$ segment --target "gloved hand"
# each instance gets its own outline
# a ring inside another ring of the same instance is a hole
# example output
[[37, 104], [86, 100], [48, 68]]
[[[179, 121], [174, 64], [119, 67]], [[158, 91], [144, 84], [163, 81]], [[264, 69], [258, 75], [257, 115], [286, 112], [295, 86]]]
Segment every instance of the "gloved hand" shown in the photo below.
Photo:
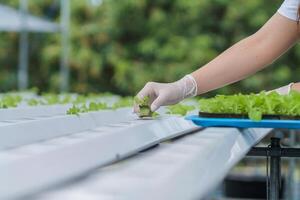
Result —
[[[150, 100], [150, 105], [151, 111], [156, 111], [160, 106], [176, 104], [177, 103], [188, 97], [196, 96], [197, 94], [197, 84], [195, 80], [192, 76], [193, 75], [186, 75], [181, 79], [175, 82], [171, 83], [166, 83], [148, 82], [144, 87], [137, 95], [137, 97], [141, 99], [145, 97], [145, 96], [149, 96]], [[138, 105], [134, 105], [134, 112], [138, 112], [139, 108], [138, 109]]]
[[289, 94], [290, 91], [292, 86], [294, 83], [291, 83], [287, 85], [270, 91], [268, 92], [276, 91], [278, 94], [283, 95]]

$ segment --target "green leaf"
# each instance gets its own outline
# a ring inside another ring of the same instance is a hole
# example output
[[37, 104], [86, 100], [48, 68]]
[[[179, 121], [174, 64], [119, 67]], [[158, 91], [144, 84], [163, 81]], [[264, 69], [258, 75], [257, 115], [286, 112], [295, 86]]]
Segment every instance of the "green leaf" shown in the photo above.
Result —
[[175, 114], [183, 116], [185, 116], [188, 111], [191, 111], [195, 109], [195, 106], [187, 105], [179, 104], [175, 104], [177, 105], [168, 106], [167, 109], [167, 111], [168, 109], [167, 114]]
[[79, 108], [75, 105], [72, 106], [72, 107], [67, 110], [67, 114], [70, 115], [75, 115], [79, 116], [80, 110], [81, 112], [80, 108]]
[[152, 117], [153, 112], [151, 111], [150, 107], [149, 103], [150, 105], [150, 100], [149, 96], [145, 96], [145, 97], [141, 99], [136, 96], [134, 99], [135, 105], [136, 103], [139, 107], [139, 109], [138, 116], [142, 118], [145, 117]]
[[251, 120], [256, 121], [260, 121], [262, 118], [262, 112], [258, 109], [253, 109], [249, 111], [248, 115]]
[[230, 114], [247, 114], [250, 119], [257, 121], [261, 120], [263, 115], [281, 115], [296, 116], [300, 116], [300, 93], [295, 91], [291, 91], [288, 95], [281, 95], [274, 91], [269, 93], [263, 91], [258, 94], [252, 94], [244, 95], [240, 94], [232, 95], [218, 95], [213, 98], [199, 100], [199, 108], [201, 112], [215, 113]]
[[37, 106], [39, 103], [39, 101], [33, 98], [31, 100], [30, 98], [27, 102], [28, 105], [33, 106]]
[[113, 104], [112, 108], [115, 109], [125, 107], [132, 107], [133, 105], [133, 101], [134, 101], [132, 97], [124, 97], [122, 98], [115, 103]]
[[139, 117], [148, 117], [152, 116], [152, 113], [149, 107], [147, 106], [140, 106], [139, 114], [138, 112]]

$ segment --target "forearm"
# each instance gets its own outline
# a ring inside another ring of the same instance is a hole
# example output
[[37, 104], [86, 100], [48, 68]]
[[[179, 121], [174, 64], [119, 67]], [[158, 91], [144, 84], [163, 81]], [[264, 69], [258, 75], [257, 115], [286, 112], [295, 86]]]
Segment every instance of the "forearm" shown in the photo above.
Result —
[[198, 87], [198, 95], [215, 89], [223, 86], [240, 80], [244, 78], [249, 75], [253, 74], [271, 62], [273, 61], [270, 57], [266, 57], [262, 46], [258, 44], [258, 43], [252, 35], [236, 44], [227, 50], [210, 62], [204, 66], [193, 73], [192, 74], [195, 79], [196, 79]]
[[[249, 75], [254, 73], [273, 61], [297, 41], [299, 35], [297, 23], [276, 13], [257, 33], [241, 41], [227, 50], [209, 63], [191, 74], [186, 76], [179, 80], [171, 83], [166, 83], [148, 82], [144, 87], [137, 95], [140, 98], [149, 97], [149, 105], [151, 105], [151, 110], [154, 111], [163, 105], [170, 105], [178, 103], [185, 98], [204, 93], [211, 90], [221, 87], [225, 85], [242, 79]], [[138, 108], [136, 104], [134, 111], [138, 113]]]
[[283, 53], [292, 45], [296, 42], [297, 38], [296, 25], [288, 23], [287, 27], [295, 26], [295, 31], [293, 28], [292, 33], [286, 33], [279, 30], [271, 34], [272, 30], [275, 26], [281, 25], [280, 29], [285, 28], [280, 23], [285, 20], [276, 13], [265, 26], [259, 31], [253, 35], [237, 43], [207, 64], [194, 72], [192, 74], [196, 81], [198, 86], [198, 94], [201, 94], [240, 80], [262, 69], [266, 66], [271, 63]]

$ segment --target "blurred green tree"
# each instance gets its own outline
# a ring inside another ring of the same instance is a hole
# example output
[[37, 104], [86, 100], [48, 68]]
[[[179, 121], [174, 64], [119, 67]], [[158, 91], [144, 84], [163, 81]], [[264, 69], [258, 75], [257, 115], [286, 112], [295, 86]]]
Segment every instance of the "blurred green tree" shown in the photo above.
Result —
[[[70, 56], [71, 80], [71, 90], [77, 92], [98, 92], [109, 91], [125, 95], [133, 95], [149, 80], [166, 82], [173, 81], [205, 64], [234, 43], [245, 37], [254, 33], [275, 13], [282, 1], [278, 0], [271, 1], [263, 0], [135, 0], [104, 0], [99, 6], [95, 6], [88, 1], [71, 0], [71, 49]], [[47, 35], [31, 34], [31, 46], [30, 83], [44, 91], [58, 91], [59, 79], [59, 58], [60, 50], [59, 35]], [[296, 81], [300, 70], [299, 64], [300, 52], [300, 47], [296, 46], [276, 62], [268, 69], [240, 82], [213, 92], [225, 93], [258, 91], [278, 87], [292, 81]], [[0, 36], [0, 88], [4, 90], [16, 88], [16, 72], [18, 45], [17, 46], [18, 35], [14, 33], [2, 34]], [[59, 0], [30, 0], [30, 11], [35, 14], [50, 18], [59, 21], [59, 12], [54, 12], [55, 8], [59, 8]], [[2, 2], [17, 7], [17, 0], [9, 0]]]

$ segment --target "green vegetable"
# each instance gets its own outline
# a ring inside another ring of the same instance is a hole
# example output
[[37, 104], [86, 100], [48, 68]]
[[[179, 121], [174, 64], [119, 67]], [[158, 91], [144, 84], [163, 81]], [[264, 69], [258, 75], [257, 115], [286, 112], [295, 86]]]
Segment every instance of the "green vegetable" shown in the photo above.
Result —
[[67, 110], [67, 114], [72, 114], [79, 115], [79, 113], [84, 113], [93, 111], [97, 111], [106, 109], [110, 109], [109, 108], [107, 105], [107, 104], [100, 102], [90, 102], [88, 106], [85, 104], [84, 104], [80, 106], [75, 104], [74, 103], [72, 107]]
[[195, 106], [190, 105], [176, 104], [177, 105], [172, 105], [167, 107], [168, 111], [167, 110], [167, 114], [174, 114], [178, 115], [185, 116], [188, 111], [191, 111], [195, 109]]
[[7, 105], [2, 102], [0, 102], [0, 108], [8, 108]]
[[58, 95], [50, 93], [47, 93], [42, 95], [43, 103], [43, 104], [47, 105], [51, 105], [58, 104], [60, 103], [60, 99]]
[[37, 106], [39, 103], [39, 101], [33, 98], [28, 100], [27, 99], [27, 104], [31, 106]]
[[140, 108], [139, 112], [139, 116], [142, 117], [148, 117], [152, 116], [152, 113], [149, 107], [150, 106], [139, 106], [139, 110]]
[[112, 108], [115, 109], [125, 107], [132, 107], [133, 105], [133, 98], [131, 97], [124, 97], [120, 99], [120, 100], [113, 104]]
[[0, 100], [0, 108], [6, 108], [13, 107], [17, 107], [20, 102], [22, 101], [22, 97], [18, 95], [4, 95]]
[[99, 103], [93, 102], [92, 102], [89, 104], [88, 111], [97, 111], [105, 109], [108, 109], [108, 107], [106, 103], [98, 102]]
[[142, 106], [149, 106], [150, 101], [150, 97], [149, 96], [145, 96], [145, 97], [141, 99], [136, 96], [134, 99], [134, 101], [137, 105]]
[[145, 97], [141, 99], [137, 97], [134, 98], [134, 102], [139, 106], [139, 111], [138, 115], [140, 118], [147, 117], [157, 117], [159, 114], [155, 112], [152, 112], [149, 105], [150, 104], [150, 100], [149, 96], [145, 96]]
[[82, 95], [78, 95], [74, 101], [72, 102], [76, 104], [82, 103], [85, 103], [87, 99], [86, 97]]
[[80, 108], [75, 105], [74, 104], [71, 108], [70, 107], [68, 111], [67, 109], [67, 114], [72, 115], [77, 115], [78, 116], [81, 110]]
[[65, 94], [60, 101], [60, 103], [65, 104], [67, 104], [71, 102], [72, 100], [72, 96], [69, 94]]
[[159, 115], [160, 114], [156, 112], [152, 112], [152, 118], [157, 118]]
[[241, 94], [229, 95], [218, 95], [213, 98], [205, 99], [200, 99], [199, 102], [200, 111], [209, 113], [232, 114], [246, 114], [251, 119], [257, 121], [261, 120], [263, 115], [277, 115], [296, 116], [300, 116], [300, 93], [295, 91], [291, 91], [288, 95], [281, 95], [274, 91], [269, 93], [263, 91], [258, 94], [251, 94], [245, 95]]
[[250, 110], [248, 114], [248, 117], [254, 121], [260, 121], [262, 119], [262, 115], [263, 115], [260, 109], [256, 108], [254, 108]]

